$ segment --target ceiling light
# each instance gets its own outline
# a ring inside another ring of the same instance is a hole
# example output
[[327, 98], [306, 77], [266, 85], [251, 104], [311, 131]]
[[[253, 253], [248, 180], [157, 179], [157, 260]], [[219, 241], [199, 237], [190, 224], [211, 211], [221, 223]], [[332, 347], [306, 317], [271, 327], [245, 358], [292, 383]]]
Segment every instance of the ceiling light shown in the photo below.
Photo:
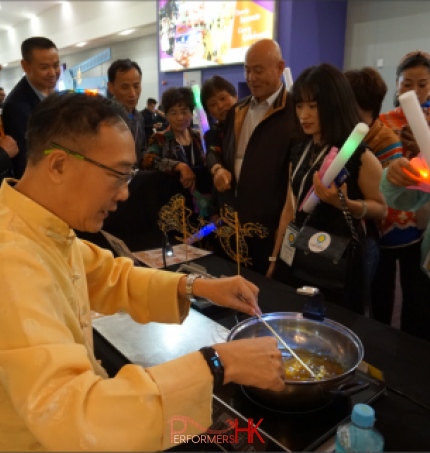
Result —
[[6, 63], [2, 64], [3, 67], [7, 67], [8, 65], [8, 63]]
[[86, 43], [88, 42], [81, 42], [77, 44], [76, 43], [76, 47], [83, 47], [88, 44]]
[[118, 35], [125, 36], [130, 34], [136, 31], [134, 30], [136, 29], [127, 29], [129, 30], [125, 30], [119, 33], [118, 34]]

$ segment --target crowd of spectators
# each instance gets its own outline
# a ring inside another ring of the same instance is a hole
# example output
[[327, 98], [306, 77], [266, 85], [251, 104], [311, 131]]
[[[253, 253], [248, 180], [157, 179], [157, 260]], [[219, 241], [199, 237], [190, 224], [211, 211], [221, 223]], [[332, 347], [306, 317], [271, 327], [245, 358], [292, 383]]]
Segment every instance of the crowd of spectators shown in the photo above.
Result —
[[[409, 161], [420, 152], [402, 108], [380, 113], [387, 87], [379, 72], [369, 67], [342, 72], [326, 62], [303, 70], [289, 90], [283, 80], [285, 64], [280, 46], [272, 39], [261, 39], [250, 46], [244, 60], [245, 78], [251, 95], [239, 100], [234, 85], [217, 75], [203, 82], [200, 99], [212, 127], [202, 136], [195, 126], [196, 101], [191, 87], [171, 87], [163, 92], [159, 107], [155, 98], [148, 97], [144, 111], [136, 109], [142, 92], [142, 69], [131, 59], [114, 60], [108, 70], [108, 89], [113, 99], [54, 91], [60, 75], [59, 51], [51, 40], [33, 36], [21, 44], [23, 76], [7, 96], [0, 87], [2, 122], [0, 138], [0, 284], [8, 303], [0, 310], [0, 390], [3, 403], [0, 410], [0, 444], [11, 450], [79, 448], [90, 431], [101, 449], [157, 449], [169, 447], [164, 430], [167, 415], [175, 412], [194, 417], [207, 427], [212, 386], [232, 381], [276, 390], [282, 387], [282, 361], [274, 340], [258, 339], [220, 345], [186, 356], [177, 362], [145, 370], [133, 365], [126, 367], [110, 381], [92, 353], [90, 308], [108, 314], [127, 309], [137, 321], [183, 322], [193, 295], [204, 296], [215, 302], [253, 315], [259, 312], [256, 287], [240, 277], [210, 281], [166, 272], [135, 268], [131, 262], [76, 237], [74, 230], [92, 233], [100, 231], [106, 218], [135, 190], [131, 179], [149, 172], [164, 175], [167, 199], [181, 192], [194, 215], [214, 222], [228, 205], [234, 210], [241, 225], [254, 225], [262, 234], [244, 236], [248, 257], [244, 264], [263, 275], [294, 287], [317, 285], [331, 302], [390, 325], [393, 309], [397, 267], [402, 289], [401, 330], [430, 341], [430, 307], [428, 303], [430, 264], [429, 194], [417, 189], [422, 177]], [[428, 120], [430, 81], [430, 54], [418, 50], [402, 57], [397, 68], [396, 95], [414, 90]], [[341, 176], [327, 186], [321, 182], [333, 150], [341, 148], [356, 125], [363, 121], [370, 130], [347, 162]], [[312, 190], [320, 201], [312, 212], [304, 212], [303, 206]], [[153, 417], [144, 430], [133, 430], [133, 419]], [[191, 381], [204, 395], [198, 402], [187, 388]], [[60, 435], [52, 437], [50, 420], [54, 419]], [[122, 419], [116, 416], [113, 401], [121, 408]], [[82, 412], [76, 401], [82, 401], [89, 413]], [[232, 239], [230, 248], [237, 248], [237, 238]], [[252, 368], [257, 359], [260, 364], [258, 372]], [[24, 274], [27, 285], [19, 285]]]

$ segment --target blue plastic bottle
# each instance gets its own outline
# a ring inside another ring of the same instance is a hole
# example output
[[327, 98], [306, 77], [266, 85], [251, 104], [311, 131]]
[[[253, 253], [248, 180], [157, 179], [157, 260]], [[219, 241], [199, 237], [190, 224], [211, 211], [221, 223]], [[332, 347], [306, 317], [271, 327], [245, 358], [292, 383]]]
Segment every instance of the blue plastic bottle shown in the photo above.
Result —
[[344, 423], [338, 427], [335, 444], [335, 452], [383, 452], [384, 442], [382, 435], [374, 428], [375, 416], [374, 410], [371, 406], [364, 404], [358, 404], [354, 406], [351, 417], [351, 422]]

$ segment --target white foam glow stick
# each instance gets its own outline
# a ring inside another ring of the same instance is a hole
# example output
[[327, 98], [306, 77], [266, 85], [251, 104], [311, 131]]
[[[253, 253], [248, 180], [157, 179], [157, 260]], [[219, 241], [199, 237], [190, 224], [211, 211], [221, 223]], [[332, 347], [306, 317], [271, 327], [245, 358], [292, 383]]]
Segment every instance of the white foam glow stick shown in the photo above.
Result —
[[428, 125], [418, 99], [416, 95], [415, 91], [409, 91], [399, 96], [399, 101], [418, 146], [429, 168], [430, 168], [430, 134], [429, 125]]
[[289, 67], [286, 67], [284, 70], [284, 77], [287, 90], [290, 90], [293, 85], [293, 81], [291, 71]]
[[[358, 123], [351, 133], [327, 170], [321, 180], [322, 184], [328, 187], [334, 180], [351, 157], [369, 131], [369, 127], [364, 123]], [[320, 201], [313, 191], [303, 206], [303, 211], [307, 213], [311, 213]]]
[[200, 92], [200, 88], [198, 84], [194, 84], [191, 88], [193, 92], [194, 98], [199, 119], [199, 127], [201, 138], [202, 146], [206, 156], [206, 148], [204, 138], [204, 134], [210, 129], [206, 113], [201, 103]]

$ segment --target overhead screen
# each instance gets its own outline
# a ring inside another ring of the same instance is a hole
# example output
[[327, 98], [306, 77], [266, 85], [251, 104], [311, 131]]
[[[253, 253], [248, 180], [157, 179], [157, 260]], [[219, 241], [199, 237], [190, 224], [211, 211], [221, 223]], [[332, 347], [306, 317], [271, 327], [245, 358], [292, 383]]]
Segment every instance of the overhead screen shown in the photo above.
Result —
[[217, 1], [209, 0], [205, 1], [187, 0], [159, 0], [158, 6], [159, 18], [159, 31], [160, 71], [165, 72], [243, 63], [247, 48], [256, 41], [263, 38], [274, 38], [274, 16], [275, 0], [256, 1], [238, 0]]

